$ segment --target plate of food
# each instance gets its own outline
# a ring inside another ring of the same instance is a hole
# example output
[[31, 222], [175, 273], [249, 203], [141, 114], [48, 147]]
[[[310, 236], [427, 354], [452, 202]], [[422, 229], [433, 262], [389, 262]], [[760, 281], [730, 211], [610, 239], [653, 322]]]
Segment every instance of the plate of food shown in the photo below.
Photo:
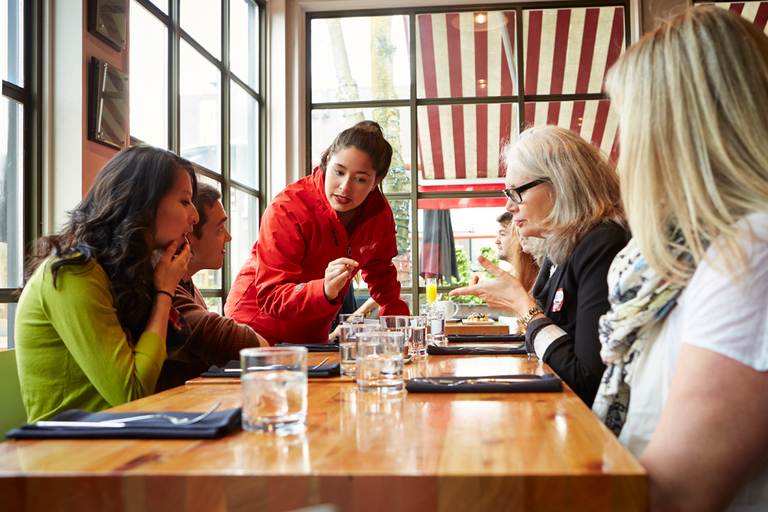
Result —
[[495, 323], [495, 319], [491, 318], [484, 314], [478, 313], [473, 313], [465, 319], [461, 319], [464, 324], [475, 325], [487, 325]]

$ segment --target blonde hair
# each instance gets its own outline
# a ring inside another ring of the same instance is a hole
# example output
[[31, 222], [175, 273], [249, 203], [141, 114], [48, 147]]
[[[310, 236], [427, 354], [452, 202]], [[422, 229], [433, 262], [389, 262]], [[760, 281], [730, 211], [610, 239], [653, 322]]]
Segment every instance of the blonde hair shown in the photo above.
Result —
[[597, 147], [583, 139], [580, 135], [567, 129], [549, 125], [530, 128], [521, 133], [517, 141], [505, 148], [503, 156], [506, 167], [514, 169], [534, 179], [545, 178], [552, 184], [555, 198], [553, 210], [542, 222], [545, 230], [546, 252], [555, 264], [564, 264], [583, 237], [597, 224], [611, 220], [623, 223], [624, 216], [620, 198], [619, 180], [614, 168]]
[[649, 265], [667, 280], [685, 283], [695, 269], [680, 264], [670, 253], [674, 232], [680, 230], [685, 238], [682, 249], [690, 253], [696, 265], [705, 258], [706, 248], [717, 239], [718, 252], [733, 280], [747, 259], [738, 242], [749, 234], [745, 230], [735, 231], [733, 224], [751, 212], [768, 212], [768, 39], [754, 25], [737, 15], [713, 6], [690, 9], [644, 37], [624, 54], [608, 73], [607, 88], [620, 115], [620, 154], [619, 165], [623, 198], [632, 232]]

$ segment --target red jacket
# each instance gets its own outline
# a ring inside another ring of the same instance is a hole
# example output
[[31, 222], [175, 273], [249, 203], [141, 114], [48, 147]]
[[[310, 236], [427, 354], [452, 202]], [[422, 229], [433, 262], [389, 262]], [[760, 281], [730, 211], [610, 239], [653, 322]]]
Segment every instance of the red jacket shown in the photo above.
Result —
[[281, 342], [305, 344], [327, 342], [331, 322], [338, 312], [348, 285], [332, 303], [325, 298], [324, 283], [325, 270], [331, 261], [341, 257], [348, 257], [356, 260], [373, 299], [380, 305], [380, 314], [409, 315], [409, 308], [400, 297], [400, 285], [392, 260], [397, 254], [394, 219], [390, 206], [378, 188], [371, 191], [363, 204], [360, 221], [349, 240], [345, 228], [325, 195], [324, 174], [317, 169], [312, 176], [303, 178], [285, 188], [268, 206], [261, 223], [259, 238], [252, 248], [251, 255], [237, 276], [227, 298], [224, 314], [250, 326], [273, 345]]

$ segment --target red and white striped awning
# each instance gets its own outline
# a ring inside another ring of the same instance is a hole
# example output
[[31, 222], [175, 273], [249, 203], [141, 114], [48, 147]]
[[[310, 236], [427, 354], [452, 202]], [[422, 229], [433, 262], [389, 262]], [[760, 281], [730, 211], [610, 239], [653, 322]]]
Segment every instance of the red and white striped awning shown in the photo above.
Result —
[[[514, 11], [479, 12], [418, 15], [417, 21], [417, 93], [419, 98], [475, 98], [516, 94], [517, 73]], [[624, 11], [622, 7], [523, 10], [525, 82], [527, 95], [600, 93], [606, 69], [614, 63], [624, 48]], [[517, 104], [420, 106], [418, 112], [420, 166], [424, 180], [447, 179], [498, 179], [505, 175], [499, 165], [500, 151], [506, 142], [517, 140], [518, 124]], [[613, 149], [617, 131], [617, 120], [610, 110], [608, 101], [526, 103], [526, 125], [556, 124], [575, 130], [609, 153]]]
[[739, 14], [762, 29], [768, 35], [768, 2], [750, 1], [748, 2], [735, 2], [731, 3], [727, 2], [715, 4], [710, 4], [704, 3], [701, 5], [715, 5], [718, 7], [731, 10]]

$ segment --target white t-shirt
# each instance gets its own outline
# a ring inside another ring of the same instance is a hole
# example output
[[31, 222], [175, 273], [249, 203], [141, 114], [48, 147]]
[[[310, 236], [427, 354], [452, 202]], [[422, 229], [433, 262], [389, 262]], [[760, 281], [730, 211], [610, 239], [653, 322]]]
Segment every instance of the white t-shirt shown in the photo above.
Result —
[[[744, 244], [750, 264], [747, 275], [737, 287], [725, 271], [716, 271], [706, 262], [700, 263], [690, 282], [678, 299], [678, 304], [669, 314], [666, 320], [651, 331], [647, 349], [640, 354], [629, 380], [631, 395], [626, 422], [618, 439], [637, 457], [642, 454], [653, 433], [668, 395], [669, 387], [683, 343], [713, 351], [760, 371], [768, 371], [768, 216], [762, 214], [749, 216], [746, 221], [761, 240]], [[745, 485], [727, 510], [729, 512], [768, 511], [768, 461], [756, 475]]]

